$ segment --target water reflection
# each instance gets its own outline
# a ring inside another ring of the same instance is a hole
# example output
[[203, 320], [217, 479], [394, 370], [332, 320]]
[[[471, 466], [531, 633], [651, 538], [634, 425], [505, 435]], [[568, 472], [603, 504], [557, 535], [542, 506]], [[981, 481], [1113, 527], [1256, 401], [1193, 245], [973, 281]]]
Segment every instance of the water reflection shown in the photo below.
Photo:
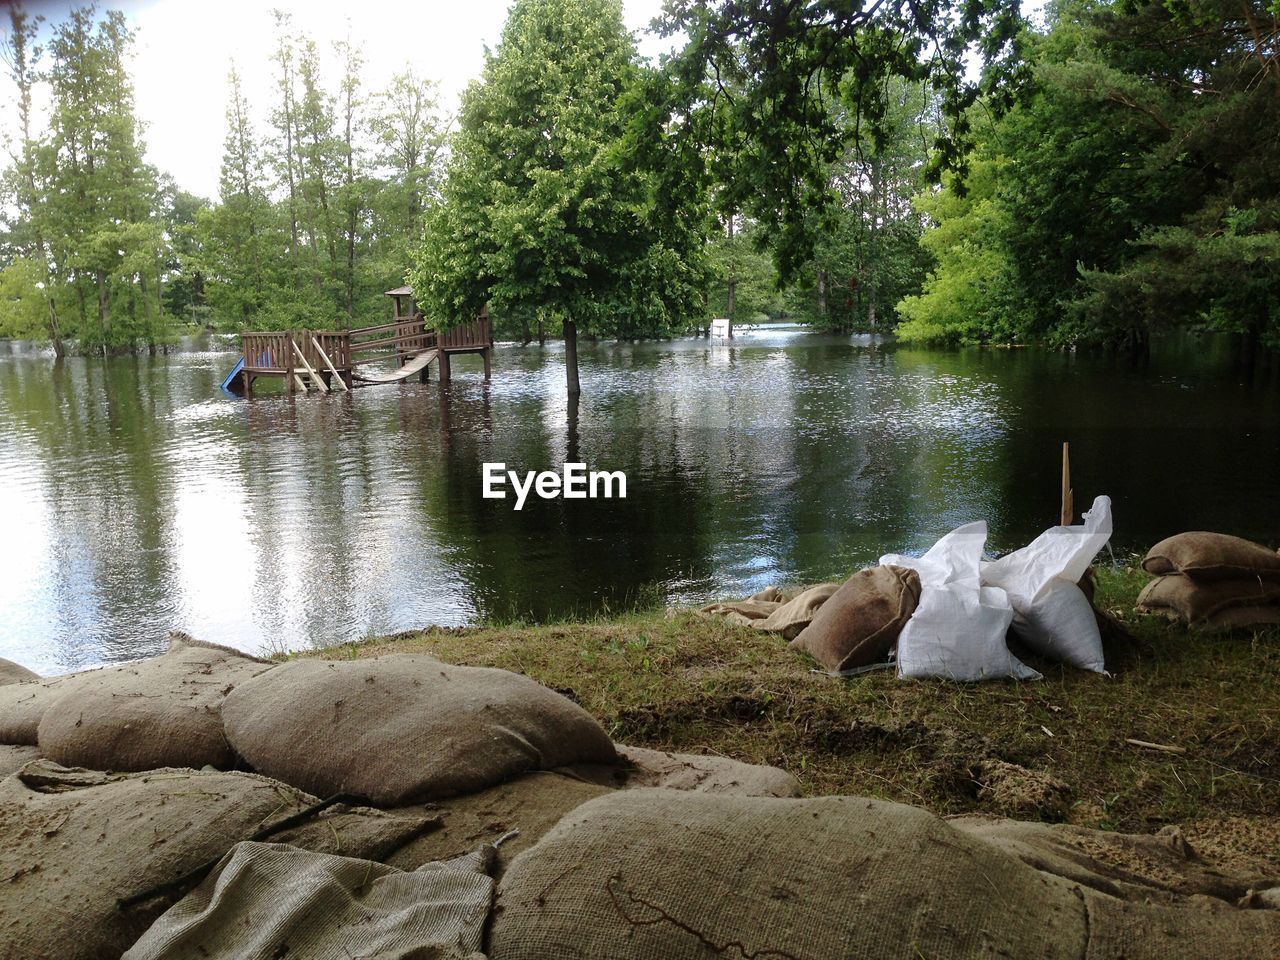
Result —
[[[582, 400], [566, 399], [559, 348], [499, 348], [493, 383], [485, 385], [476, 357], [456, 362], [453, 384], [401, 384], [321, 397], [227, 400], [216, 386], [235, 357], [215, 344], [165, 357], [63, 363], [9, 347], [0, 352], [0, 476], [7, 547], [0, 555], [0, 654], [49, 672], [155, 653], [171, 626], [253, 650], [323, 644], [431, 623], [454, 624], [489, 616], [544, 618], [615, 608], [644, 592], [684, 601], [752, 590], [782, 579], [809, 581], [838, 577], [885, 552], [920, 550], [953, 525], [986, 517], [997, 550], [1022, 543], [1057, 516], [1058, 445], [1070, 438], [1078, 503], [1104, 491], [1115, 498], [1120, 548], [1139, 548], [1177, 529], [1213, 527], [1265, 540], [1280, 532], [1280, 391], [1273, 380], [1237, 377], [1213, 344], [1162, 353], [1148, 370], [1111, 360], [1024, 350], [945, 353], [906, 349], [871, 337], [834, 337], [766, 327], [724, 342], [695, 339], [663, 344], [584, 345]], [[628, 500], [529, 501], [523, 510], [481, 496], [481, 465], [492, 460], [524, 472], [576, 461], [628, 473]]]

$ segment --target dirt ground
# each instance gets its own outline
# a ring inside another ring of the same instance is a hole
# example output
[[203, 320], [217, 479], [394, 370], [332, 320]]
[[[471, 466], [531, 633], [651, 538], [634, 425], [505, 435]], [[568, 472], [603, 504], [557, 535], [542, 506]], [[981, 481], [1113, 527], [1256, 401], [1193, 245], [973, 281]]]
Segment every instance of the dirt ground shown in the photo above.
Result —
[[1179, 824], [1193, 844], [1229, 857], [1280, 861], [1280, 630], [1204, 636], [1134, 611], [1134, 599], [1148, 577], [1130, 566], [1100, 569], [1097, 603], [1120, 621], [1133, 639], [1107, 642], [1108, 677], [1025, 657], [1046, 675], [1041, 682], [900, 681], [887, 671], [839, 680], [811, 672], [812, 662], [788, 650], [782, 639], [690, 612], [651, 611], [591, 622], [425, 630], [324, 652], [361, 658], [393, 652], [428, 652], [450, 662], [501, 667], [526, 674], [578, 701], [604, 724], [616, 741], [661, 749], [718, 755], [782, 767], [798, 777], [807, 795], [860, 794], [918, 804], [943, 814], [983, 813], [1134, 832]]

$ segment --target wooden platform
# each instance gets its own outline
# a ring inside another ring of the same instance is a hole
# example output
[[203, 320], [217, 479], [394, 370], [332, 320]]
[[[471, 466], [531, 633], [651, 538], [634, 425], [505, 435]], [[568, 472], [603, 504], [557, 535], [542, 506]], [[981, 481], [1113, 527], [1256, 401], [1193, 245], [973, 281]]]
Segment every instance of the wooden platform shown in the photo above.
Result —
[[[225, 384], [231, 391], [252, 397], [254, 381], [262, 377], [283, 377], [287, 392], [349, 390], [359, 383], [368, 385], [401, 382], [415, 375], [425, 382], [432, 362], [437, 364], [441, 383], [450, 381], [450, 356], [475, 352], [483, 356], [485, 380], [490, 379], [493, 342], [490, 322], [486, 309], [476, 321], [440, 331], [427, 326], [423, 318], [397, 318], [390, 323], [342, 331], [274, 331], [242, 334], [243, 368]], [[369, 365], [396, 362], [391, 371], [377, 370]]]

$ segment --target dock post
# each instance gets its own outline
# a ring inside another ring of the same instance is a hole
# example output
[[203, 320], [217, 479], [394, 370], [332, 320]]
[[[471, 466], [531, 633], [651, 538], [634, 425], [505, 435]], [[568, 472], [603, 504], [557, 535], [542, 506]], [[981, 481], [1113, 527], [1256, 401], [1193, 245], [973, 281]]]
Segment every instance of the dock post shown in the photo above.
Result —
[[489, 347], [482, 350], [482, 354], [484, 370], [484, 380], [487, 382], [491, 380], [492, 367], [491, 360], [492, 347]]
[[447, 386], [451, 380], [450, 357], [446, 351], [441, 350], [439, 354], [440, 370], [440, 381], [442, 386]]

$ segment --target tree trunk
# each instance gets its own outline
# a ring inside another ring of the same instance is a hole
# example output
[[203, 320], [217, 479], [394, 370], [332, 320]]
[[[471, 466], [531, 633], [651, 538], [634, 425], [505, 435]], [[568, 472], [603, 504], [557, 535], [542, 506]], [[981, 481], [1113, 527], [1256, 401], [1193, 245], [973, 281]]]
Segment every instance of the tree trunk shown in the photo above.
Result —
[[521, 346], [527, 346], [531, 341], [532, 337], [528, 321], [526, 317], [522, 317], [521, 321], [522, 327], [522, 339]]
[[570, 396], [577, 396], [581, 393], [579, 377], [577, 350], [577, 331], [575, 322], [566, 320], [564, 324], [564, 332], [567, 391]]
[[543, 321], [539, 318], [537, 325], [537, 338], [540, 346], [545, 346], [545, 330]]
[[47, 283], [45, 292], [49, 315], [48, 322], [48, 333], [54, 349], [55, 359], [60, 360], [65, 357], [65, 344], [61, 334], [60, 323], [52, 295]]
[[97, 290], [98, 308], [98, 323], [102, 354], [105, 356], [107, 352], [107, 315], [108, 295], [105, 270], [98, 270], [95, 274]]
[[874, 280], [868, 285], [868, 303], [867, 318], [869, 327], [873, 330], [876, 328], [876, 310], [877, 306], [876, 285]]
[[818, 314], [820, 323], [824, 323], [827, 315], [827, 274], [825, 269], [819, 268], [817, 272], [817, 280]]
[[[727, 279], [726, 300], [726, 313], [731, 322], [735, 319], [736, 297], [736, 273], [732, 268]], [[732, 242], [734, 235], [734, 218], [731, 214], [727, 220], [726, 233], [727, 239]]]

